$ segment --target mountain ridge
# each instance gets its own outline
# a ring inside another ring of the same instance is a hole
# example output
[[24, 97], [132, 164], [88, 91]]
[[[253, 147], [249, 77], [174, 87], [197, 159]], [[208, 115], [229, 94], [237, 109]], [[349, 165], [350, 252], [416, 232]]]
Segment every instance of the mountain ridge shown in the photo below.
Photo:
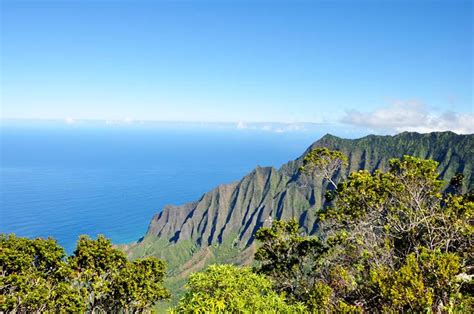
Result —
[[[430, 158], [440, 162], [439, 169], [442, 179], [448, 179], [460, 171], [464, 174], [464, 182], [468, 190], [473, 188], [473, 172], [472, 153], [474, 149], [474, 135], [459, 135], [452, 132], [436, 132], [424, 134], [412, 132], [405, 132], [392, 136], [369, 135], [358, 139], [345, 139], [329, 134], [325, 135], [308, 147], [301, 156], [277, 169], [273, 167], [257, 167], [238, 181], [220, 185], [202, 195], [200, 199], [180, 205], [167, 205], [151, 219], [146, 235], [136, 243], [127, 246], [126, 250], [131, 258], [153, 255], [163, 258], [178, 272], [186, 271], [179, 268], [206, 247], [211, 254], [205, 253], [208, 263], [213, 260], [233, 262], [238, 259], [243, 263], [249, 263], [253, 257], [241, 253], [253, 251], [253, 236], [259, 227], [270, 224], [273, 219], [281, 219], [296, 218], [307, 233], [314, 233], [317, 228], [316, 219], [317, 211], [324, 206], [324, 193], [327, 183], [314, 174], [309, 175], [301, 174], [298, 170], [306, 153], [317, 147], [327, 147], [333, 150], [339, 150], [348, 156], [348, 166], [335, 175], [335, 180], [345, 177], [351, 172], [363, 169], [371, 171], [378, 169], [387, 170], [389, 159], [412, 155], [423, 158]], [[171, 253], [177, 256], [172, 258], [166, 255]]]

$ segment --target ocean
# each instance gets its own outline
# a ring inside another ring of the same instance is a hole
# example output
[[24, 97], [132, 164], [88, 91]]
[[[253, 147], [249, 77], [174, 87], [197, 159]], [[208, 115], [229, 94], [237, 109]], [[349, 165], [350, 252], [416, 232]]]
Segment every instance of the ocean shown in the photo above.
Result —
[[29, 237], [54, 237], [71, 254], [79, 235], [86, 234], [94, 237], [98, 234], [104, 234], [117, 244], [135, 241], [145, 233], [150, 219], [167, 204], [180, 204], [198, 199], [204, 193], [217, 185], [238, 180], [258, 165], [278, 167], [302, 154], [305, 149], [323, 134], [316, 131], [309, 132], [274, 130], [267, 128], [255, 128], [189, 125], [167, 125], [159, 127], [112, 126], [107, 127], [54, 125], [3, 125], [1, 129], [0, 190], [0, 232]]

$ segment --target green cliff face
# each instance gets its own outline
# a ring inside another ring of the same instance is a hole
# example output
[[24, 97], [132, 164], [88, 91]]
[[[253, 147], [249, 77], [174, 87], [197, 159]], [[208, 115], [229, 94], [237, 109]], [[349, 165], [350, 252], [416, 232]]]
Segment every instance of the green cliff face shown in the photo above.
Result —
[[439, 162], [439, 171], [443, 179], [448, 180], [456, 173], [460, 172], [464, 174], [465, 189], [474, 189], [473, 165], [474, 135], [459, 135], [449, 132], [422, 134], [405, 132], [394, 136], [369, 136], [354, 140], [343, 139], [330, 135], [326, 135], [316, 142], [299, 158], [289, 162], [278, 170], [271, 167], [258, 167], [238, 182], [221, 185], [203, 195], [199, 200], [179, 206], [167, 206], [153, 217], [146, 234], [140, 241], [127, 247], [127, 252], [131, 258], [153, 255], [164, 259], [169, 263], [172, 273], [178, 278], [182, 278], [192, 271], [198, 270], [208, 264], [215, 262], [227, 262], [243, 264], [251, 262], [254, 250], [254, 234], [262, 226], [268, 226], [273, 219], [296, 218], [307, 232], [312, 234], [316, 229], [315, 218], [317, 210], [324, 206], [323, 199], [324, 184], [319, 176], [313, 175], [303, 175], [298, 172], [306, 153], [311, 149], [317, 147], [327, 147], [332, 150], [341, 150], [349, 159], [349, 163], [334, 179], [346, 176], [349, 172], [364, 169], [372, 171], [376, 169], [387, 169], [389, 159], [409, 155], [433, 159]]

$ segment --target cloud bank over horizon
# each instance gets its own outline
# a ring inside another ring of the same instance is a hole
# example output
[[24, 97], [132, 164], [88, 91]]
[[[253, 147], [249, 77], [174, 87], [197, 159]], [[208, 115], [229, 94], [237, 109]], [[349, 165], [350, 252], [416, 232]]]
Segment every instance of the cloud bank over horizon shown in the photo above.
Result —
[[320, 121], [295, 121], [291, 122], [269, 121], [249, 121], [241, 120], [236, 122], [224, 121], [177, 121], [132, 119], [128, 117], [120, 119], [80, 119], [70, 116], [63, 119], [18, 119], [0, 118], [0, 125], [34, 126], [39, 125], [63, 125], [73, 127], [106, 127], [149, 128], [160, 127], [187, 128], [191, 127], [225, 129], [233, 129], [241, 131], [258, 131], [274, 133], [306, 133], [319, 132], [332, 133], [349, 136], [356, 134], [360, 136], [367, 134], [393, 134], [406, 131], [424, 133], [444, 131], [450, 131], [460, 134], [474, 134], [474, 114], [449, 111], [437, 111], [418, 101], [396, 101], [387, 106], [377, 108], [371, 111], [350, 110], [338, 118], [332, 120], [324, 119]]
[[364, 128], [377, 133], [383, 132], [396, 133], [405, 131], [425, 133], [440, 131], [451, 131], [460, 134], [469, 134], [474, 133], [474, 115], [472, 112], [468, 113], [463, 113], [448, 111], [440, 111], [432, 110], [424, 103], [414, 100], [408, 101], [395, 101], [388, 106], [379, 108], [369, 112], [364, 112], [356, 110], [348, 110], [340, 122], [347, 125]]

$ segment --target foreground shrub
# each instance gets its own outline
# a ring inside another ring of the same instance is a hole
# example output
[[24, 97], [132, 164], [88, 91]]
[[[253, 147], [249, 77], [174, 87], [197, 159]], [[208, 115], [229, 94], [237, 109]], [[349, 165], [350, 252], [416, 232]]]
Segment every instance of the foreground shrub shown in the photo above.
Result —
[[305, 308], [301, 305], [289, 305], [285, 302], [284, 298], [272, 290], [272, 285], [271, 281], [261, 275], [253, 273], [249, 267], [239, 267], [231, 265], [212, 265], [202, 272], [196, 273], [191, 275], [186, 286], [188, 290], [180, 301], [177, 307], [171, 312], [193, 312], [197, 313], [212, 312], [225, 313], [223, 312], [240, 313], [270, 312], [287, 313], [301, 313]]

